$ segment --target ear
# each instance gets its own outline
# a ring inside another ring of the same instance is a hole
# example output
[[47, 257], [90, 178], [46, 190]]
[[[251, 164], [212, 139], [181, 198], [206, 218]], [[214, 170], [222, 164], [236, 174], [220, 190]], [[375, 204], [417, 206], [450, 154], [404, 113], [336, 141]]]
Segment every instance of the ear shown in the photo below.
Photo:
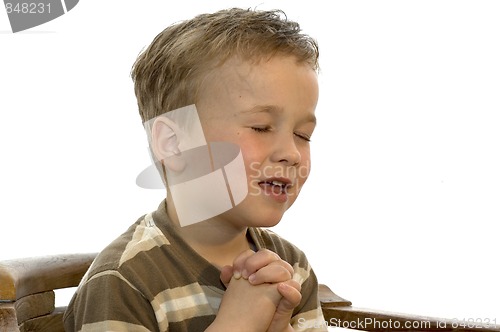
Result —
[[167, 117], [163, 116], [155, 118], [151, 131], [151, 144], [154, 157], [170, 170], [177, 172], [181, 171], [185, 168], [185, 163], [181, 156], [179, 148], [180, 141], [179, 137], [180, 131], [176, 123]]

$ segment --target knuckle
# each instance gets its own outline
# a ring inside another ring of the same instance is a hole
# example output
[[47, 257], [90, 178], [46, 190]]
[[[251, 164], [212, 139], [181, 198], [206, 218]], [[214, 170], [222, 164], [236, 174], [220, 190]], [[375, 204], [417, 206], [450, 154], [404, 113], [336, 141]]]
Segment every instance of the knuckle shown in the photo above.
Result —
[[284, 281], [291, 279], [291, 275], [287, 269], [281, 267], [278, 272], [279, 278]]
[[278, 254], [268, 249], [262, 249], [258, 252], [260, 253], [264, 255], [266, 255], [264, 256], [273, 260], [281, 260], [281, 259]]
[[282, 260], [278, 262], [282, 268], [286, 270], [290, 276], [291, 277], [293, 277], [294, 273], [294, 269], [293, 268], [288, 262]]

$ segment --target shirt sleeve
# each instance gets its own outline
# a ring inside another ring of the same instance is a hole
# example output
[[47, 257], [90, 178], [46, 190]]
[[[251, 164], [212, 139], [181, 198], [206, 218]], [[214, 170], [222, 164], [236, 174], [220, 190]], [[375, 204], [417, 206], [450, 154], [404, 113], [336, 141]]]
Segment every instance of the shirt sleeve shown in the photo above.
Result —
[[149, 301], [127, 280], [117, 271], [113, 270], [109, 270], [98, 273], [80, 285], [72, 299], [64, 316], [64, 325], [66, 331], [80, 331], [84, 332], [91, 331], [129, 331], [134, 332], [155, 331], [159, 331], [158, 324], [154, 312]]
[[301, 269], [297, 263], [294, 267], [294, 279], [301, 283], [301, 288], [302, 300], [291, 319], [291, 324], [295, 331], [305, 331], [324, 332], [328, 331], [327, 326], [322, 311], [318, 295], [318, 282], [315, 274], [308, 264], [306, 269]]

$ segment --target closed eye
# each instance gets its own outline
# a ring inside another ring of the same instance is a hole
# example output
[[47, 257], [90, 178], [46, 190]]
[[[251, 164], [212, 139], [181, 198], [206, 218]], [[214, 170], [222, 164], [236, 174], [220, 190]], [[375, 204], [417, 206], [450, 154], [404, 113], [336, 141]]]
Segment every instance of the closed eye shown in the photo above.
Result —
[[[259, 133], [265, 133], [270, 132], [272, 128], [268, 126], [263, 126], [265, 127], [251, 127], [252, 130]], [[305, 140], [303, 141], [310, 142], [311, 140], [311, 136], [307, 134], [301, 133], [294, 133], [294, 135], [300, 139]]]
[[251, 127], [251, 129], [255, 131], [260, 133], [269, 132], [271, 128], [266, 126], [267, 127]]
[[312, 141], [311, 140], [311, 136], [306, 134], [298, 133], [294, 133], [295, 136], [299, 138], [308, 142]]

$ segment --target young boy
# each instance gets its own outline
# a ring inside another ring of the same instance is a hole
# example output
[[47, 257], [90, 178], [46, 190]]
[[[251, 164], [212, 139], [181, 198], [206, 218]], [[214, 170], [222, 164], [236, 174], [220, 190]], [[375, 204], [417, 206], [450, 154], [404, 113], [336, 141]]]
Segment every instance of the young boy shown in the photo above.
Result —
[[[167, 196], [157, 210], [142, 217], [122, 235], [100, 253], [82, 281], [63, 318], [68, 331], [288, 331], [312, 329], [316, 331], [326, 330], [317, 295], [317, 280], [304, 255], [299, 249], [265, 228], [276, 225], [295, 200], [310, 171], [309, 141], [315, 126], [315, 109], [318, 97], [318, 49], [314, 40], [300, 32], [299, 24], [286, 20], [281, 12], [231, 9], [196, 17], [169, 27], [159, 34], [137, 60], [132, 71], [140, 113], [146, 128], [153, 157], [167, 187]], [[190, 120], [180, 125], [183, 113]]]

